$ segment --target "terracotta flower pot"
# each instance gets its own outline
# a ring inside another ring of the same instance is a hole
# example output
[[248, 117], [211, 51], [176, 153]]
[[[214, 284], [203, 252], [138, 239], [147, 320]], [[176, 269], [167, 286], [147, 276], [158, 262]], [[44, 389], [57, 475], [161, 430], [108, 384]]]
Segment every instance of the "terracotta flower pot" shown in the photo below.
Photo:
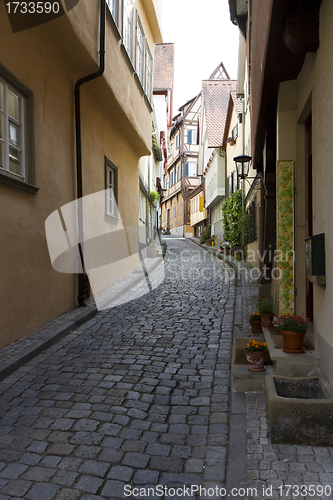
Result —
[[284, 341], [284, 345], [282, 348], [284, 352], [297, 354], [302, 353], [306, 350], [305, 349], [302, 345], [305, 334], [305, 332], [301, 333], [298, 333], [281, 329], [281, 333], [283, 337]]
[[261, 321], [262, 320], [249, 320], [250, 326], [251, 324], [252, 333], [260, 333], [262, 332]]
[[273, 325], [272, 321], [274, 316], [273, 312], [272, 314], [264, 313], [260, 313], [261, 319], [261, 325], [264, 326], [271, 326]]
[[246, 358], [249, 363], [248, 368], [251, 371], [264, 371], [265, 369], [264, 364], [267, 351], [255, 351], [251, 352], [246, 348], [245, 350]]

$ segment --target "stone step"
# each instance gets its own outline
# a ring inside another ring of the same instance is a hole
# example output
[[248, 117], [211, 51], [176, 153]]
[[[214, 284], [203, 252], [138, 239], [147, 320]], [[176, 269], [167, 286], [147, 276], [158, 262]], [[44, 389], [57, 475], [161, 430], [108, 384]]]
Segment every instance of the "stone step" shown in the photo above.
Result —
[[[265, 364], [265, 370], [260, 372], [254, 372], [249, 370], [247, 361], [244, 354], [240, 360], [240, 352], [245, 348], [248, 338], [240, 337], [238, 338], [234, 338], [233, 347], [232, 365], [233, 389], [236, 392], [259, 391], [263, 390], [265, 386], [265, 379], [267, 374], [272, 375], [277, 374], [273, 364]], [[264, 341], [263, 335], [258, 334], [254, 334], [250, 338], [260, 341]], [[236, 358], [238, 362], [235, 364]]]
[[296, 377], [303, 377], [315, 375], [321, 375], [321, 358], [314, 348], [305, 349], [304, 353], [296, 354], [286, 353], [280, 348], [275, 347], [272, 337], [272, 334], [280, 334], [278, 329], [275, 327], [266, 327], [262, 327], [270, 356], [277, 375], [282, 375]]

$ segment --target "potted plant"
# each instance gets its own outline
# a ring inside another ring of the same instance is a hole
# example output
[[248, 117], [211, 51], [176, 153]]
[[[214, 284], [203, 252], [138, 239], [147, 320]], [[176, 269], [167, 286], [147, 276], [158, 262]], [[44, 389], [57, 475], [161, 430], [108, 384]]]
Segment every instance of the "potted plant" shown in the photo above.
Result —
[[224, 241], [225, 242], [221, 243], [220, 248], [221, 252], [225, 254], [225, 255], [229, 255], [230, 253], [230, 246], [228, 242]]
[[250, 322], [252, 333], [260, 333], [262, 332], [261, 321], [261, 317], [259, 313], [260, 312], [255, 312], [250, 315], [249, 323]]
[[226, 142], [231, 146], [233, 146], [235, 143], [235, 141], [233, 137], [231, 136], [232, 137], [228, 137]]
[[200, 238], [200, 242], [201, 244], [206, 242], [206, 240], [210, 240], [209, 244], [211, 243], [210, 232], [210, 224], [208, 224], [207, 228], [203, 231]]
[[248, 369], [252, 371], [264, 371], [265, 369], [264, 364], [267, 351], [267, 342], [260, 342], [254, 339], [250, 339], [247, 344], [245, 351], [247, 361], [249, 362]]
[[292, 316], [288, 314], [280, 317], [275, 323], [279, 328], [283, 337], [285, 346], [282, 348], [285, 352], [298, 354], [304, 352], [305, 348], [302, 346], [304, 337], [308, 327], [309, 320], [305, 320], [302, 316]]
[[272, 326], [273, 324], [274, 310], [274, 304], [271, 298], [263, 296], [260, 296], [258, 300], [257, 305], [258, 310], [261, 317], [261, 325], [264, 326]]

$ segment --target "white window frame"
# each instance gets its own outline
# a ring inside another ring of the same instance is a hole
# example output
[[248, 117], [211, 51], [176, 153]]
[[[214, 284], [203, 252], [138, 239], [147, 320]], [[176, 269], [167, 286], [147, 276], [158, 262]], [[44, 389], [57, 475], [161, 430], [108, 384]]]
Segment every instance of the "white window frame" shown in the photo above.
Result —
[[[3, 123], [3, 136], [1, 141], [4, 151], [3, 155], [4, 161], [0, 173], [0, 185], [7, 188], [27, 194], [31, 196], [35, 196], [39, 189], [35, 184], [35, 167], [34, 144], [34, 111], [33, 92], [4, 66], [0, 62], [0, 81], [3, 86], [4, 96], [3, 108], [1, 112]], [[19, 122], [15, 120], [11, 120], [15, 125], [19, 126], [19, 143], [18, 148], [14, 145], [9, 145], [9, 133], [8, 100], [8, 90], [19, 98], [19, 108], [20, 113]], [[9, 171], [9, 146], [13, 147], [20, 151], [21, 156], [20, 160], [21, 170], [19, 174]]]
[[131, 61], [133, 61], [133, 29], [134, 9], [134, 5], [133, 0], [124, 0], [123, 7], [123, 44]]
[[152, 96], [152, 84], [153, 64], [153, 60], [152, 55], [149, 48], [147, 40], [146, 39], [145, 50], [145, 93], [147, 98], [149, 102], [151, 102]]
[[119, 25], [119, 0], [106, 0], [106, 2], [108, 6], [111, 13], [113, 19], [118, 29]]
[[180, 133], [178, 132], [175, 139], [175, 144], [176, 150], [179, 149], [180, 145]]
[[181, 162], [177, 167], [177, 181], [180, 181], [181, 179]]
[[140, 82], [141, 82], [142, 86], [144, 85], [145, 67], [144, 68], [145, 62], [145, 36], [141, 21], [137, 11], [136, 22], [136, 48], [135, 46], [136, 52], [135, 69]]
[[105, 158], [105, 210], [106, 220], [111, 221], [109, 222], [117, 223], [119, 219], [118, 212], [118, 170], [116, 166], [107, 158]]
[[[197, 143], [197, 130], [192, 129], [188, 129], [187, 134], [187, 144], [192, 145], [196, 145]], [[189, 139], [191, 136], [191, 141], [189, 141]], [[188, 133], [190, 132], [191, 134]]]
[[[2, 146], [2, 156], [0, 169], [13, 176], [20, 178], [21, 180], [25, 180], [25, 142], [24, 131], [25, 127], [24, 116], [24, 97], [9, 84], [4, 79], [0, 78], [0, 82], [3, 90], [3, 109], [0, 108], [0, 121], [2, 118], [2, 130], [3, 138], [0, 137], [0, 142]], [[19, 99], [19, 121], [15, 120], [14, 118], [9, 116], [8, 107], [8, 95], [10, 92]], [[10, 154], [10, 148], [12, 148], [18, 152], [20, 164], [20, 174], [10, 171], [10, 166], [9, 162]], [[18, 145], [10, 144], [9, 132], [11, 123], [18, 128]]]
[[[198, 163], [196, 162], [188, 162], [188, 177], [197, 177], [198, 167]], [[193, 173], [195, 169], [195, 174], [193, 174]]]

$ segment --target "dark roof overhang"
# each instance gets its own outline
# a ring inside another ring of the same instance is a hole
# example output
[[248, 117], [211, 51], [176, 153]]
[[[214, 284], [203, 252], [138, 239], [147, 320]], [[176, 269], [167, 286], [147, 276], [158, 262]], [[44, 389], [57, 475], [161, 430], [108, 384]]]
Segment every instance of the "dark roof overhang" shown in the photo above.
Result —
[[229, 9], [231, 22], [235, 25], [237, 25], [245, 38], [246, 38], [246, 28], [248, 13], [248, 0], [229, 0]]

